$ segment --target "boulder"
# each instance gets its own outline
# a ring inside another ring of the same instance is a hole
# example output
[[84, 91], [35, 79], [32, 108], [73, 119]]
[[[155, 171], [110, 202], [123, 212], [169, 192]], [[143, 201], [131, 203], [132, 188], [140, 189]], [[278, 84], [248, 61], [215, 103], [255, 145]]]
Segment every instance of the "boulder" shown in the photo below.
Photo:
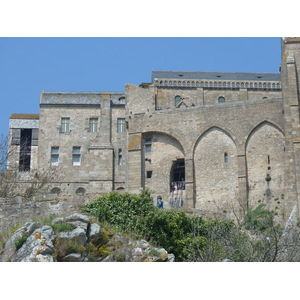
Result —
[[91, 243], [97, 244], [98, 243], [100, 238], [102, 234], [102, 230], [103, 230], [98, 224], [94, 223], [90, 226], [88, 233], [88, 237]]
[[60, 232], [57, 237], [57, 241], [58, 243], [63, 242], [70, 240], [74, 241], [81, 245], [83, 245], [86, 243], [87, 239], [86, 232], [83, 228], [79, 227], [78, 227], [74, 229], [74, 230], [66, 232]]
[[76, 253], [72, 253], [67, 255], [63, 258], [63, 262], [80, 262], [82, 261], [82, 257], [81, 254]]
[[27, 222], [24, 226], [15, 231], [13, 235], [9, 238], [5, 245], [4, 251], [2, 257], [2, 261], [6, 261], [10, 259], [15, 253], [17, 251], [15, 243], [19, 239], [25, 238], [25, 237], [30, 235], [33, 231], [40, 227], [41, 227], [40, 223], [34, 222]]
[[[43, 226], [43, 227], [36, 229], [27, 239], [18, 251], [11, 257], [11, 261], [16, 262], [25, 262], [46, 261], [54, 261], [49, 258], [54, 251], [54, 247], [53, 243], [55, 237], [53, 229], [49, 226]], [[41, 254], [43, 256], [37, 256]]]
[[89, 217], [85, 215], [77, 213], [75, 213], [71, 215], [65, 218], [64, 217], [65, 221], [66, 222], [73, 225], [74, 227], [78, 227], [82, 228], [86, 231], [87, 231], [89, 223]]

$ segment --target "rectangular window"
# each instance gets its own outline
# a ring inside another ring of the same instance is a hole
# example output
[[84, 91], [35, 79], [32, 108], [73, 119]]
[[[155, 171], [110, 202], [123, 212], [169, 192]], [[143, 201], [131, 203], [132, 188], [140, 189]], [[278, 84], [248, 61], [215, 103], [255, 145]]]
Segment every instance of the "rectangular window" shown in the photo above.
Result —
[[146, 138], [145, 143], [145, 151], [147, 152], [151, 152], [152, 150], [152, 138]]
[[126, 128], [126, 123], [125, 118], [118, 118], [117, 121], [117, 132], [120, 133], [124, 133]]
[[98, 118], [90, 118], [89, 123], [89, 131], [92, 132], [98, 132]]
[[70, 132], [70, 118], [63, 117], [62, 119], [61, 117], [61, 132], [66, 133]]
[[73, 147], [72, 156], [72, 162], [73, 166], [79, 166], [81, 161], [81, 147], [75, 146], [77, 147]]
[[122, 158], [123, 160], [122, 153], [122, 149], [118, 149], [118, 165], [122, 165]]
[[57, 166], [59, 163], [59, 147], [55, 146], [56, 147], [51, 147], [51, 166]]
[[148, 171], [147, 170], [146, 175], [148, 179], [151, 178], [152, 178], [152, 171]]

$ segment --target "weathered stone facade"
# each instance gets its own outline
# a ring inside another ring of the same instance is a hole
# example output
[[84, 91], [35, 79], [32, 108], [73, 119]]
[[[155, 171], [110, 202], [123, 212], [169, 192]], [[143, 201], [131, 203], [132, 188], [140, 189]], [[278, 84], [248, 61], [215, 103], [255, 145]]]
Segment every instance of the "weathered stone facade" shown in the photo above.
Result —
[[210, 211], [238, 213], [248, 207], [263, 202], [286, 218], [298, 202], [300, 183], [300, 141], [299, 102], [300, 40], [296, 38], [283, 38], [282, 43], [282, 54], [281, 73], [245, 73], [153, 71], [151, 83], [144, 83], [139, 86], [127, 85], [124, 93], [42, 92], [40, 102], [38, 147], [30, 170], [41, 170], [51, 167], [57, 170], [57, 180], [51, 183], [52, 188], [68, 194], [77, 193], [95, 194], [124, 189], [131, 192], [138, 192], [142, 188], [152, 189], [154, 198], [160, 194], [166, 202], [176, 205]]

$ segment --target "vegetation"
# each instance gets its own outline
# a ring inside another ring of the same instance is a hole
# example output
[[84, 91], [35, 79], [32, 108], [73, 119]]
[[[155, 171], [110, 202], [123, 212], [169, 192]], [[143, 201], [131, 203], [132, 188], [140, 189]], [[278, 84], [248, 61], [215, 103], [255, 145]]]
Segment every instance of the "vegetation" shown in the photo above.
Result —
[[[182, 209], [161, 210], [155, 207], [149, 191], [145, 190], [139, 195], [111, 193], [100, 197], [86, 204], [85, 210], [98, 218], [100, 222], [104, 221], [115, 226], [121, 231], [139, 238], [143, 238], [158, 246], [163, 247], [170, 253], [174, 254], [177, 261], [220, 261], [226, 259], [234, 261], [284, 261], [288, 256], [293, 260], [297, 260], [295, 246], [289, 250], [290, 242], [282, 238], [283, 228], [274, 221], [275, 213], [267, 210], [264, 204], [247, 211], [243, 222], [238, 226], [231, 220], [210, 219], [206, 220], [197, 216], [189, 215]], [[293, 233], [294, 242], [300, 247], [299, 230]], [[293, 249], [293, 256], [289, 254]]]

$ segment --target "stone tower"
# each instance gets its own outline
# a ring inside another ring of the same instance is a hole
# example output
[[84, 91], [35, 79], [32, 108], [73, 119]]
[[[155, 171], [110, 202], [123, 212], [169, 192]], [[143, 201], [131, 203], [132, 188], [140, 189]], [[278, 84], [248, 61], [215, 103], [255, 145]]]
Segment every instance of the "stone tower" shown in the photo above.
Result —
[[300, 38], [282, 38], [282, 51], [281, 74], [282, 81], [283, 105], [284, 109], [282, 113], [284, 114], [285, 147], [286, 155], [285, 178], [285, 194], [286, 212], [289, 213], [295, 208], [297, 208], [297, 214], [299, 217], [300, 183], [300, 126], [299, 103], [299, 92], [300, 54]]

